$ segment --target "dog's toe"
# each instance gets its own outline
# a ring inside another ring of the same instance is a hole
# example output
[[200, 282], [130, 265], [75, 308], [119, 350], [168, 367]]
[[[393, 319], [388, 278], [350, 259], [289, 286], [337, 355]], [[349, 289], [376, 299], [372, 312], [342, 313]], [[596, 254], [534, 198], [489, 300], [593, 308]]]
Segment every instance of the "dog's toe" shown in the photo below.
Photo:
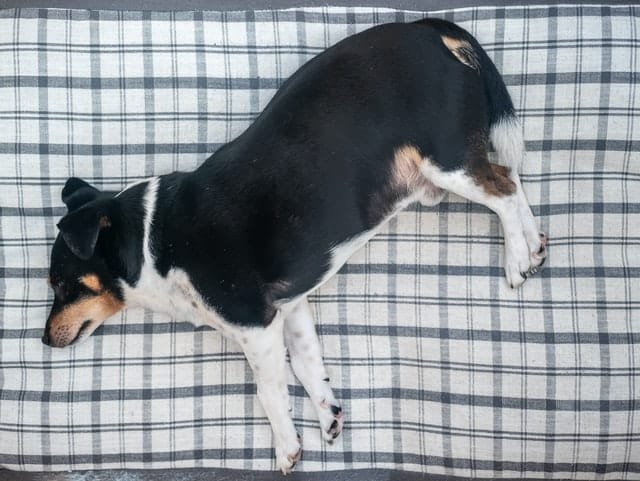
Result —
[[297, 435], [297, 439], [294, 443], [293, 441], [287, 446], [281, 446], [283, 447], [276, 446], [276, 460], [277, 468], [285, 475], [290, 474], [301, 457], [302, 453], [302, 440], [299, 434]]
[[332, 404], [327, 404], [321, 416], [321, 424], [322, 436], [325, 441], [330, 444], [339, 436], [342, 431], [345, 419], [343, 410], [340, 406]]

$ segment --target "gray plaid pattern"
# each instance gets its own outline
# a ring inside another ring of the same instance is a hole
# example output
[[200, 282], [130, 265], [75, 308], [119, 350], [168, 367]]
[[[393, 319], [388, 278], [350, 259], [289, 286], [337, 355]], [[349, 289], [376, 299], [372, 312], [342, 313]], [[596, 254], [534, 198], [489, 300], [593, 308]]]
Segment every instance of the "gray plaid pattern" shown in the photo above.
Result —
[[[508, 291], [502, 277], [502, 237], [495, 214], [452, 195], [436, 209], [412, 205], [350, 260], [338, 275], [311, 297], [332, 382], [349, 419], [342, 439], [331, 448], [322, 443], [312, 407], [299, 384], [290, 376], [294, 420], [304, 439], [304, 456], [297, 470], [379, 467], [464, 476], [532, 476], [580, 479], [640, 479], [640, 91], [639, 6], [561, 6], [551, 7], [463, 9], [432, 14], [458, 22], [476, 35], [502, 72], [524, 124], [529, 154], [522, 170], [524, 187], [543, 229], [551, 235], [550, 257], [544, 269], [517, 292]], [[106, 324], [87, 342], [67, 350], [52, 350], [39, 342], [52, 297], [44, 281], [56, 222], [65, 212], [59, 194], [66, 178], [74, 174], [110, 190], [153, 174], [192, 168], [248, 126], [281, 84], [301, 64], [344, 37], [378, 23], [415, 20], [424, 14], [364, 8], [326, 8], [282, 11], [158, 13], [22, 9], [0, 11], [0, 464], [8, 469], [39, 470], [204, 466], [255, 469], [274, 469], [270, 428], [254, 395], [253, 377], [238, 348], [213, 331], [134, 309]]]

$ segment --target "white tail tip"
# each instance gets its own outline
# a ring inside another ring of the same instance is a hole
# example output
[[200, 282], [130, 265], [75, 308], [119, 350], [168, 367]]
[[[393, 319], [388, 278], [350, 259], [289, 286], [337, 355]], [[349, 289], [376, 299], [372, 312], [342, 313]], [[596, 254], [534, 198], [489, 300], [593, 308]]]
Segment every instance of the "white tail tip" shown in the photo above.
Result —
[[496, 124], [491, 127], [490, 134], [491, 141], [497, 153], [500, 164], [510, 167], [514, 173], [518, 173], [525, 154], [524, 142], [521, 121], [515, 116], [502, 117]]

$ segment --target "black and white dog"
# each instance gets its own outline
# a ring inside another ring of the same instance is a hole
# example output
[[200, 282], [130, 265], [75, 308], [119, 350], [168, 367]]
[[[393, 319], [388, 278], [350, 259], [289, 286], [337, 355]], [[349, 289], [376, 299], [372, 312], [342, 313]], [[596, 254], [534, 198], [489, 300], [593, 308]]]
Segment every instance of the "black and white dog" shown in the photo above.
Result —
[[[506, 282], [513, 288], [520, 286], [544, 261], [547, 238], [539, 232], [518, 179], [517, 168], [525, 153], [521, 128], [505, 85], [487, 54], [468, 32], [443, 20], [427, 19], [411, 24], [384, 24], [343, 40], [303, 66], [285, 82], [263, 112], [244, 133], [211, 156], [194, 172], [177, 172], [144, 180], [117, 192], [103, 192], [76, 178], [68, 179], [61, 196], [69, 211], [58, 224], [60, 232], [53, 247], [49, 281], [56, 297], [46, 325], [43, 343], [62, 348], [88, 336], [106, 319], [127, 306], [141, 306], [214, 327], [240, 344], [254, 372], [258, 395], [272, 426], [278, 467], [287, 474], [300, 457], [301, 443], [291, 418], [286, 381], [285, 345], [289, 352], [293, 370], [313, 401], [325, 440], [330, 442], [340, 434], [345, 417], [331, 389], [306, 296], [329, 278], [396, 213], [415, 200], [434, 206], [448, 190], [490, 208], [499, 215], [504, 231]], [[488, 162], [489, 142], [494, 146], [504, 167]]]

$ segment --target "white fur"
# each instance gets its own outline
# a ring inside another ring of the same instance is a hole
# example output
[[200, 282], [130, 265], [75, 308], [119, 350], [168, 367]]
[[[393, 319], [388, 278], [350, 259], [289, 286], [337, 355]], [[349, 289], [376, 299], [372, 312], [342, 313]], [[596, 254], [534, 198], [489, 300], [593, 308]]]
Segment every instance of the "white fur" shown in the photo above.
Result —
[[524, 142], [521, 123], [517, 117], [513, 116], [509, 116], [501, 119], [491, 127], [490, 134], [490, 138], [501, 162], [505, 165], [510, 167], [514, 173], [518, 173], [525, 154]]
[[119, 197], [122, 193], [129, 189], [133, 187], [150, 181], [157, 178], [152, 177], [150, 178], [146, 178], [133, 182], [129, 184], [123, 189], [115, 195], [115, 197]]
[[291, 364], [295, 374], [305, 388], [316, 410], [320, 422], [322, 436], [326, 441], [331, 442], [340, 434], [344, 421], [343, 413], [333, 414], [331, 406], [340, 407], [334, 395], [329, 382], [329, 378], [322, 359], [322, 349], [314, 325], [311, 309], [306, 298], [303, 298], [285, 318], [284, 331], [285, 342], [290, 355]]
[[512, 173], [511, 178], [516, 185], [517, 189], [518, 208], [526, 241], [527, 242], [531, 258], [532, 264], [534, 264], [541, 259], [537, 252], [540, 248], [540, 233], [536, 222], [526, 197], [518, 173]]
[[149, 241], [157, 202], [157, 194], [160, 181], [159, 177], [153, 177], [148, 180], [148, 183], [143, 200], [144, 204], [144, 212], [145, 212], [143, 229], [143, 259], [145, 265], [153, 265], [154, 260], [151, 254]]

